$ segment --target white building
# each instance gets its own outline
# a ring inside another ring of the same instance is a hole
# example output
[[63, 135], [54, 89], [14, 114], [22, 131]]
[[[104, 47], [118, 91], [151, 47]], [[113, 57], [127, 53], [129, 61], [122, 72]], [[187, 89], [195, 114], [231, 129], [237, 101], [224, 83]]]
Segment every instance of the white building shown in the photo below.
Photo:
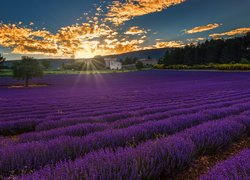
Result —
[[105, 67], [108, 69], [115, 70], [121, 70], [122, 68], [122, 63], [118, 61], [117, 62], [117, 58], [106, 58], [104, 59], [105, 63]]

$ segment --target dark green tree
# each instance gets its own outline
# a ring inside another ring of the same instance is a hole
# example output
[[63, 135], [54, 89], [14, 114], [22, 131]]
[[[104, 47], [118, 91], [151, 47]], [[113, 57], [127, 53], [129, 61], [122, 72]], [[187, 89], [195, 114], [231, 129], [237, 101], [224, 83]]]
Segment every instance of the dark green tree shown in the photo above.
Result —
[[138, 60], [138, 58], [137, 57], [131, 58], [133, 57], [126, 57], [125, 60], [122, 61], [122, 64], [125, 65], [135, 64]]
[[245, 58], [242, 58], [240, 61], [241, 64], [250, 64], [250, 61]]
[[141, 61], [137, 61], [136, 64], [136, 69], [141, 70], [143, 67], [143, 63]]
[[61, 66], [61, 70], [62, 68], [64, 71], [65, 67], [65, 62], [62, 62]]
[[217, 64], [234, 62], [239, 64], [243, 58], [250, 62], [250, 33], [247, 33], [245, 36], [226, 39], [214, 39], [208, 40], [203, 43], [199, 43], [196, 45], [192, 44], [184, 47], [185, 48], [177, 48], [166, 51], [165, 57], [161, 59], [160, 63], [166, 65], [178, 65], [176, 64], [185, 65], [189, 65], [208, 64], [212, 63]]
[[21, 58], [23, 59], [22, 60], [14, 63], [12, 69], [13, 67], [13, 78], [15, 78], [19, 80], [24, 80], [25, 82], [25, 87], [28, 87], [29, 85], [29, 80], [35, 77], [39, 77], [43, 76], [43, 68], [40, 64], [39, 61], [31, 57], [25, 56]]
[[229, 47], [224, 47], [222, 50], [220, 59], [220, 63], [224, 64], [231, 63], [229, 62], [233, 59], [232, 58], [230, 54], [231, 54], [230, 49]]
[[41, 62], [42, 66], [46, 69], [49, 69], [51, 64], [49, 60], [42, 60]]
[[7, 58], [4, 58], [0, 53], [0, 69], [2, 69], [4, 63], [6, 59]]

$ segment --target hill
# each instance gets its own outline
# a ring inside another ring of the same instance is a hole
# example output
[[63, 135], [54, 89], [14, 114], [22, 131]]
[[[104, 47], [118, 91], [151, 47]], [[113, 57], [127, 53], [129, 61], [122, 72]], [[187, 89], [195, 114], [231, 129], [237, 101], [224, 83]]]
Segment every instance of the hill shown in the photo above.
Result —
[[131, 58], [138, 57], [136, 58], [141, 59], [146, 58], [150, 56], [153, 59], [159, 59], [163, 57], [165, 55], [166, 51], [170, 50], [170, 48], [162, 48], [158, 49], [155, 49], [143, 50], [131, 52], [122, 54], [106, 56], [104, 57], [115, 57], [119, 59], [123, 59], [127, 57]]

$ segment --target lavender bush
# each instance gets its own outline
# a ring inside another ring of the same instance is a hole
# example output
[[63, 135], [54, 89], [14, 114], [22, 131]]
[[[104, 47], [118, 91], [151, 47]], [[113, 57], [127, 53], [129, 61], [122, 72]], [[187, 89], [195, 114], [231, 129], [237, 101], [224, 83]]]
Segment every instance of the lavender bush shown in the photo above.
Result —
[[221, 149], [243, 137], [250, 134], [250, 94], [249, 73], [205, 72], [151, 71], [120, 74], [86, 75], [48, 75], [41, 79], [34, 79], [33, 82], [40, 83], [46, 82], [50, 86], [44, 87], [15, 89], [7, 87], [17, 82], [9, 78], [0, 78], [0, 178], [35, 179], [150, 179], [171, 178], [182, 169], [186, 167], [196, 158], [201, 155], [214, 152]]
[[[106, 151], [100, 151], [95, 153], [91, 153], [82, 158], [76, 160], [76, 161], [60, 163], [54, 168], [53, 166], [48, 166], [41, 170], [36, 172], [31, 175], [22, 177], [19, 179], [63, 179], [63, 177], [67, 179], [124, 179], [129, 178], [133, 179], [158, 178], [162, 176], [167, 177], [190, 164], [200, 150], [207, 146], [208, 149], [213, 148], [219, 149], [226, 145], [230, 144], [234, 139], [243, 136], [245, 132], [245, 126], [235, 121], [229, 121], [225, 120], [223, 121], [209, 122], [199, 126], [188, 129], [184, 132], [170, 137], [164, 138], [154, 141], [149, 141], [141, 144], [135, 148], [127, 148], [115, 151], [110, 150]], [[200, 131], [205, 131], [201, 137], [200, 135]], [[186, 132], [194, 132], [189, 136]], [[212, 138], [210, 132], [214, 132], [214, 136]], [[203, 154], [207, 152], [202, 152]]]

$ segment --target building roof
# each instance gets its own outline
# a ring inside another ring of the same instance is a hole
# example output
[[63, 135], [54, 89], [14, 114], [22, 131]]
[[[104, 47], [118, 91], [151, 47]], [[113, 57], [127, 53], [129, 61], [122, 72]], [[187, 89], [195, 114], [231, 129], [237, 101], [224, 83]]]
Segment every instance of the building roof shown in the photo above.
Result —
[[104, 61], [117, 61], [117, 58], [104, 58]]

